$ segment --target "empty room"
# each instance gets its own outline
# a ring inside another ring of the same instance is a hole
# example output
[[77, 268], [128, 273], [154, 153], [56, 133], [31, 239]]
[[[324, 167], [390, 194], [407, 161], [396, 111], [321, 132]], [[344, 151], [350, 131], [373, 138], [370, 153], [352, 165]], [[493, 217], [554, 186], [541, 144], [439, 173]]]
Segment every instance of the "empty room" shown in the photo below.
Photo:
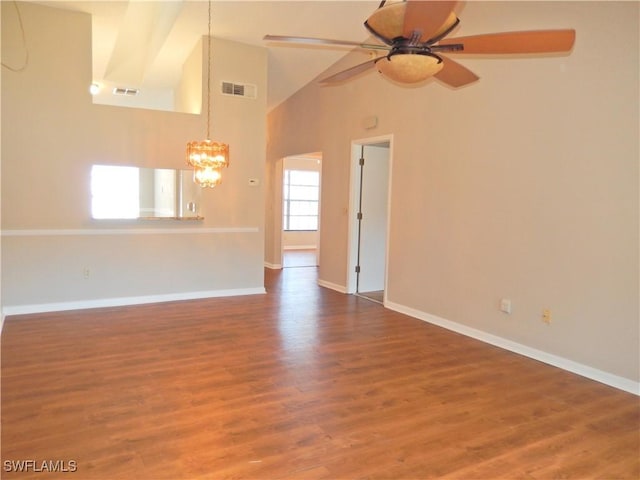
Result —
[[634, 1], [149, 1], [1, 1], [0, 147], [1, 470], [1, 478], [163, 479], [466, 479], [640, 479], [640, 2]]

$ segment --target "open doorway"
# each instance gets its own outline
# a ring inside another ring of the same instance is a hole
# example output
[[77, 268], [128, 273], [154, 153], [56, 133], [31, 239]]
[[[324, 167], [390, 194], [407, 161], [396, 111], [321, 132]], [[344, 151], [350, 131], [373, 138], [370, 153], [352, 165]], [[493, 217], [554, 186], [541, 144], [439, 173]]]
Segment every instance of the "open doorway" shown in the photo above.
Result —
[[390, 185], [391, 173], [391, 158], [392, 136], [385, 136], [356, 141], [352, 142], [350, 219], [349, 232], [350, 239], [349, 260], [349, 292], [383, 304], [386, 299], [386, 290]]
[[318, 152], [287, 157], [283, 160], [282, 231], [282, 263], [284, 268], [291, 267], [315, 267], [319, 265], [320, 200], [321, 170], [322, 155]]

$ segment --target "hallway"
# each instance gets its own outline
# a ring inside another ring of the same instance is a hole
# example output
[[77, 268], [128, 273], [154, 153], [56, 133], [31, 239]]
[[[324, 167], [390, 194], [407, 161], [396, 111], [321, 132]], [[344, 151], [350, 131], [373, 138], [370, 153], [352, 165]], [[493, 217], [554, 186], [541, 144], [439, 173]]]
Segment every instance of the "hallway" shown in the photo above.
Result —
[[283, 268], [294, 267], [313, 267], [317, 266], [317, 249], [310, 249], [298, 250], [292, 249], [292, 250], [283, 250]]

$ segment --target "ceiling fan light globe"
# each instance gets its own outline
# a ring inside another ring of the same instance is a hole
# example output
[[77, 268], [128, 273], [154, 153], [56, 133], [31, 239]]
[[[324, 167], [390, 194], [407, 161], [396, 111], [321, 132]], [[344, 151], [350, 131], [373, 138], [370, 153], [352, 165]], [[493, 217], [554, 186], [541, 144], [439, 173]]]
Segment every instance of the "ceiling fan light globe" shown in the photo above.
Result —
[[[404, 28], [407, 5], [406, 1], [402, 1], [395, 3], [389, 3], [375, 10], [368, 18], [365, 23], [366, 28], [383, 40], [393, 41], [399, 38], [407, 37], [404, 31]], [[438, 29], [431, 33], [430, 38], [436, 38], [451, 29], [458, 21], [457, 15], [452, 10], [444, 22]], [[422, 41], [426, 41], [429, 39], [423, 38]]]
[[365, 24], [368, 29], [380, 37], [390, 40], [398, 37], [402, 37], [405, 12], [407, 7], [404, 1], [397, 3], [391, 3], [377, 9], [370, 15]]
[[427, 79], [439, 72], [443, 67], [443, 62], [437, 57], [432, 55], [412, 54], [398, 54], [382, 58], [376, 62], [376, 66], [379, 72], [384, 76], [392, 80], [400, 83], [409, 84], [418, 83]]

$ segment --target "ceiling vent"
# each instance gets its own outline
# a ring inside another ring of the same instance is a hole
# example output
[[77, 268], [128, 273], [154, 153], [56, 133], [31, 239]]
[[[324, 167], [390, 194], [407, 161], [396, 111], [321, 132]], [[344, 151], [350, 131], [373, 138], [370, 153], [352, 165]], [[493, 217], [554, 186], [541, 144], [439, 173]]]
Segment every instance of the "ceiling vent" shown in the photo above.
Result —
[[139, 93], [139, 89], [120, 87], [116, 87], [112, 90], [114, 95], [127, 96], [135, 96]]
[[246, 84], [239, 84], [230, 82], [222, 81], [222, 93], [225, 95], [237, 96], [242, 97], [255, 99], [257, 95], [257, 89], [256, 85]]

